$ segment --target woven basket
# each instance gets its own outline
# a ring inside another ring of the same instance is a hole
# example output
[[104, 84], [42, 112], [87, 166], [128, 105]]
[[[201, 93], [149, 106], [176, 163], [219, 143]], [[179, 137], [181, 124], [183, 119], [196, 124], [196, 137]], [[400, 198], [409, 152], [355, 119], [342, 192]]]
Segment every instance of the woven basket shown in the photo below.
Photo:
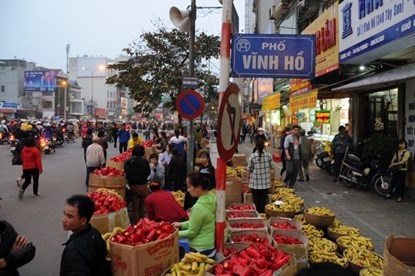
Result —
[[268, 218], [273, 217], [280, 217], [293, 218], [295, 215], [296, 214], [295, 211], [281, 211], [273, 210], [266, 208], [265, 209], [265, 214], [266, 214]]
[[329, 226], [334, 222], [335, 216], [322, 216], [311, 214], [305, 211], [303, 214], [306, 221], [307, 222], [317, 227], [321, 228], [325, 228]]

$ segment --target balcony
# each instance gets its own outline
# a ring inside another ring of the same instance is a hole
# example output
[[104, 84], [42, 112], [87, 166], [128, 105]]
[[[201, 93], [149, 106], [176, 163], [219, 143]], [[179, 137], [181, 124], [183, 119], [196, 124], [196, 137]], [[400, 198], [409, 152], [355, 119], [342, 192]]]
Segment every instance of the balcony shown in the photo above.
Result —
[[292, 4], [291, 1], [287, 0], [276, 0], [274, 5], [269, 10], [269, 17], [272, 21], [273, 20], [277, 22], [274, 24], [280, 23], [285, 17], [289, 11]]

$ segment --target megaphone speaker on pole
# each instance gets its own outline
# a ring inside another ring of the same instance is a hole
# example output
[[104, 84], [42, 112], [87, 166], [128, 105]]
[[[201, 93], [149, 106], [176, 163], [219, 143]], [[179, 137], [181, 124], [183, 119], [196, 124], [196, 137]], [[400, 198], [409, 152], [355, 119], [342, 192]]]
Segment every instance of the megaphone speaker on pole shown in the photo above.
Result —
[[179, 10], [176, 6], [175, 8], [174, 6], [170, 8], [169, 14], [171, 22], [178, 28], [183, 31], [185, 32], [189, 32], [190, 30], [191, 20], [189, 14], [190, 16], [190, 11], [186, 10]]

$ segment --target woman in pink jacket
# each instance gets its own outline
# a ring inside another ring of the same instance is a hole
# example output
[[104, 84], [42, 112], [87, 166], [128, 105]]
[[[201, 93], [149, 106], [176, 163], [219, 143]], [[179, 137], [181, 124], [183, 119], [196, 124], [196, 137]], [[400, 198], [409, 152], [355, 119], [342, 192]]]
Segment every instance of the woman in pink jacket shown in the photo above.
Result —
[[31, 178], [33, 177], [33, 193], [35, 196], [39, 196], [38, 189], [38, 185], [39, 175], [43, 172], [41, 157], [40, 152], [36, 146], [35, 148], [35, 141], [33, 137], [29, 136], [26, 140], [26, 142], [21, 154], [23, 165], [23, 170], [24, 182], [19, 192], [19, 199], [22, 199], [25, 190], [31, 182]]

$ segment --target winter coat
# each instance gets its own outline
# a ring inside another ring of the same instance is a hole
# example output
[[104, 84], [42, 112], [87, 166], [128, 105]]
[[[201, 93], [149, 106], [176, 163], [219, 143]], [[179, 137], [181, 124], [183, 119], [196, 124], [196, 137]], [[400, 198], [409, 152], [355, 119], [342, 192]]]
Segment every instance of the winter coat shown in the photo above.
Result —
[[148, 160], [143, 157], [135, 156], [133, 156], [124, 162], [124, 169], [129, 185], [143, 184], [147, 184], [147, 179], [150, 173], [150, 168]]
[[30, 169], [35, 169], [37, 168], [41, 173], [43, 170], [41, 158], [40, 151], [35, 147], [27, 147], [25, 146], [22, 151], [21, 156], [21, 157], [23, 164], [23, 170]]
[[5, 221], [0, 221], [0, 258], [4, 258], [8, 265], [4, 268], [0, 269], [0, 275], [5, 276], [18, 276], [19, 274], [17, 268], [22, 266], [30, 262], [34, 258], [36, 249], [31, 242], [28, 246], [18, 250], [11, 252], [11, 249], [18, 235], [12, 225]]
[[216, 197], [212, 192], [208, 192], [208, 193], [199, 197], [197, 201], [191, 210], [190, 217], [188, 221], [182, 223], [181, 229], [184, 229], [179, 231], [179, 238], [188, 238], [190, 247], [194, 249], [199, 251], [213, 249], [215, 246], [215, 226], [216, 204]]
[[65, 248], [62, 255], [60, 270], [60, 276], [82, 275], [95, 276], [104, 276], [109, 275], [105, 257], [106, 251], [106, 245], [100, 233], [90, 225], [87, 228], [71, 235], [67, 242], [63, 244]]

